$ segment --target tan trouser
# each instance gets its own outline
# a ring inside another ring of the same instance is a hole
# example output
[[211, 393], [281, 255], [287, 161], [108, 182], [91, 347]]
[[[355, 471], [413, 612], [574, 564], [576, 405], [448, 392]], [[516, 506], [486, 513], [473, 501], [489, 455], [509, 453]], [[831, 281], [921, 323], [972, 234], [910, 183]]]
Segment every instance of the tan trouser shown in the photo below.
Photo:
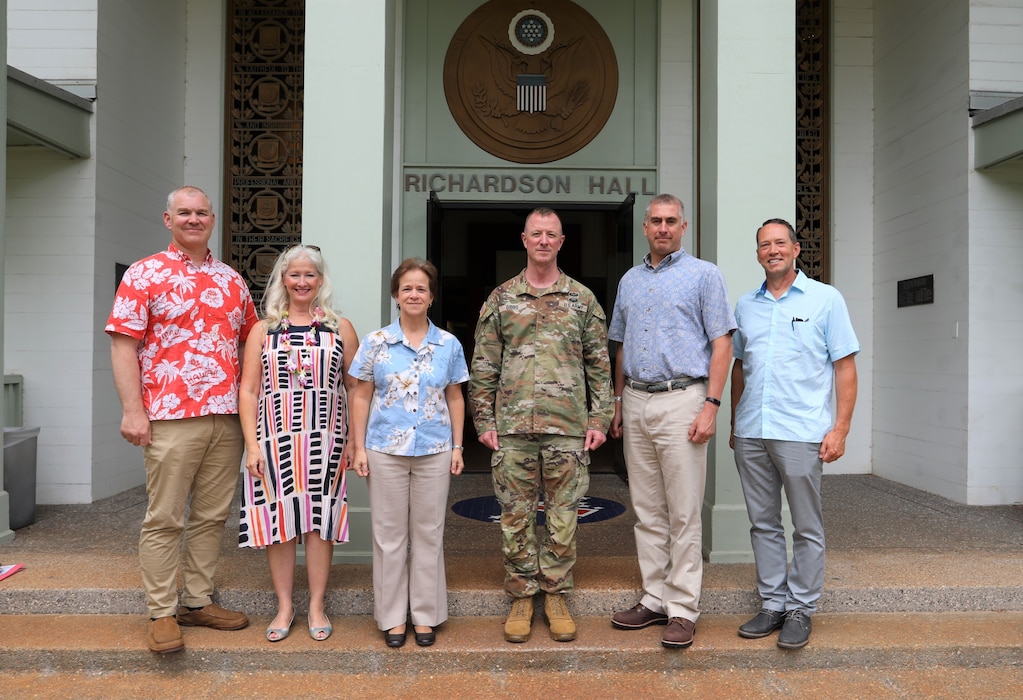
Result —
[[[177, 576], [180, 567], [183, 579], [182, 606], [202, 607], [210, 603], [213, 590], [213, 575], [221, 550], [225, 522], [229, 513], [239, 475], [244, 442], [237, 415], [215, 415], [184, 419], [152, 422], [152, 444], [144, 448], [148, 505], [140, 536], [139, 554], [142, 577], [150, 617], [157, 618], [176, 614], [178, 605]], [[187, 530], [185, 526], [186, 501], [190, 505]]]
[[631, 500], [638, 519], [634, 529], [644, 594], [640, 602], [652, 611], [696, 621], [699, 616], [699, 603], [702, 585], [702, 509], [706, 478], [707, 444], [697, 445], [688, 439], [688, 429], [704, 405], [706, 385], [702, 383], [681, 390], [649, 394], [626, 387], [623, 393], [623, 413], [624, 447]]
[[373, 544], [374, 616], [381, 631], [405, 624], [410, 612], [413, 625], [436, 627], [448, 618], [447, 591], [444, 562], [443, 537], [450, 478], [451, 451], [425, 456], [398, 456], [368, 450], [369, 467], [368, 488], [370, 500]]

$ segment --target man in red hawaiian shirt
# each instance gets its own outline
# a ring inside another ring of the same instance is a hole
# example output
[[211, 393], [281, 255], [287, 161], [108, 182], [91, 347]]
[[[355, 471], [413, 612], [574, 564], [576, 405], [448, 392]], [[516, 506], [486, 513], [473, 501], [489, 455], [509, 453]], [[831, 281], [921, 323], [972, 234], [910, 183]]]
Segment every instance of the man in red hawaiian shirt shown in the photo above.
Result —
[[[173, 239], [167, 250], [134, 263], [124, 274], [105, 331], [111, 336], [113, 377], [123, 408], [121, 434], [129, 442], [143, 447], [149, 501], [140, 536], [140, 562], [150, 621], [146, 642], [157, 653], [175, 652], [185, 648], [179, 625], [234, 630], [248, 626], [246, 614], [222, 608], [211, 601], [214, 572], [240, 469], [243, 440], [237, 413], [240, 346], [257, 320], [249, 290], [238, 272], [213, 257], [207, 246], [216, 222], [211, 203], [204, 191], [187, 185], [170, 193], [163, 217]], [[179, 607], [177, 577], [180, 568], [184, 584]], [[190, 499], [187, 529], [185, 511]]]

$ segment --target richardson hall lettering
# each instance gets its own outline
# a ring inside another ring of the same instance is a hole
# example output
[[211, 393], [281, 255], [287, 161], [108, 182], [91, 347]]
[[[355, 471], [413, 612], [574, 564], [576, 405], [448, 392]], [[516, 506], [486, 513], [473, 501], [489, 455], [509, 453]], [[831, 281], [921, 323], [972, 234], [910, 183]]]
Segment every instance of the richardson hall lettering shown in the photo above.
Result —
[[409, 192], [529, 194], [580, 195], [626, 195], [633, 192], [648, 196], [656, 194], [647, 176], [640, 176], [549, 174], [510, 174], [442, 172], [427, 172], [423, 173], [406, 173], [404, 177], [404, 191]]

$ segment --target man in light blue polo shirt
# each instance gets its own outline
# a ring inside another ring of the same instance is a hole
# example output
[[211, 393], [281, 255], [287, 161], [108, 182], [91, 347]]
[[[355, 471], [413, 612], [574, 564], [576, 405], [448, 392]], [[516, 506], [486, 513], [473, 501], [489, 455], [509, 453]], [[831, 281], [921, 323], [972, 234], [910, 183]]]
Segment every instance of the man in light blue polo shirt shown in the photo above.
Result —
[[634, 529], [644, 596], [632, 609], [615, 612], [611, 623], [616, 629], [635, 630], [652, 625], [666, 625], [660, 644], [666, 648], [683, 649], [693, 644], [702, 584], [702, 511], [706, 479], [707, 443], [715, 433], [717, 414], [728, 373], [732, 332], [736, 326], [722, 273], [714, 264], [689, 255], [681, 246], [687, 225], [681, 200], [666, 193], [653, 198], [647, 208], [642, 226], [650, 248], [642, 263], [629, 270], [620, 281], [608, 337], [621, 344], [615, 370], [615, 411], [611, 426], [611, 437], [623, 437], [631, 500], [638, 519]]
[[[800, 248], [793, 226], [783, 219], [769, 219], [757, 231], [757, 259], [767, 275], [764, 284], [739, 299], [735, 312], [738, 328], [733, 337], [732, 402], [733, 409], [732, 444], [748, 511], [762, 610], [738, 629], [740, 637], [761, 639], [781, 627], [777, 645], [790, 650], [807, 645], [811, 629], [810, 617], [816, 610], [824, 580], [825, 542], [820, 492], [823, 463], [835, 461], [843, 455], [857, 393], [857, 377], [854, 357], [860, 348], [842, 295], [833, 287], [808, 278], [794, 267]], [[781, 499], [783, 486], [793, 522], [792, 565], [788, 568]], [[833, 386], [836, 410], [832, 415]]]

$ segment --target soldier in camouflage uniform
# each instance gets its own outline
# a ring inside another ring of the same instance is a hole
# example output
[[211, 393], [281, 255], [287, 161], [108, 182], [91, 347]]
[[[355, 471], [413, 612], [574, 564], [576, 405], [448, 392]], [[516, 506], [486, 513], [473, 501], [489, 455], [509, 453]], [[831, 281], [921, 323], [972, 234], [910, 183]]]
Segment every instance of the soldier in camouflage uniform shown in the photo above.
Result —
[[[496, 288], [482, 307], [476, 331], [469, 392], [475, 427], [482, 443], [494, 451], [492, 462], [495, 492], [502, 508], [502, 548], [506, 570], [505, 589], [515, 602], [505, 625], [505, 640], [524, 643], [530, 636], [534, 596], [542, 588], [545, 592], [545, 616], [555, 641], [572, 641], [577, 631], [562, 595], [573, 588], [572, 568], [576, 558], [577, 505], [589, 486], [589, 452], [604, 443], [613, 412], [605, 313], [590, 290], [558, 270], [556, 257], [564, 238], [560, 220], [554, 211], [542, 207], [528, 215], [522, 238], [527, 254], [527, 266], [521, 274]], [[541, 493], [545, 504], [546, 532], [537, 536], [536, 517]]]

